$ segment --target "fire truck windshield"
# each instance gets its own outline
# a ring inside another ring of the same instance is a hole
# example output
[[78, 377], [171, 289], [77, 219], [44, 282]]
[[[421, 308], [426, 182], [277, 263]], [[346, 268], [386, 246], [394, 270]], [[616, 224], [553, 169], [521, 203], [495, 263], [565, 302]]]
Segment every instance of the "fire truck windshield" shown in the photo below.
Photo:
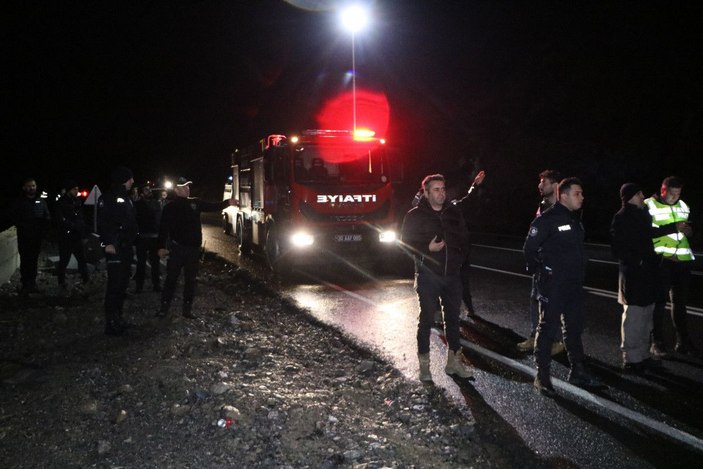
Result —
[[385, 153], [382, 148], [377, 147], [373, 148], [365, 147], [305, 145], [294, 149], [293, 162], [295, 181], [301, 183], [383, 183], [387, 181], [388, 168]]

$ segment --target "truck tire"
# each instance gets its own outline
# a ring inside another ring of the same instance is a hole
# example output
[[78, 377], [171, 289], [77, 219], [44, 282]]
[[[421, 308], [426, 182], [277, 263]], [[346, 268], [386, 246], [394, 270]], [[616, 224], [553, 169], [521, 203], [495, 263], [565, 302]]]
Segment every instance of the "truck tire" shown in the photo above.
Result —
[[233, 230], [232, 229], [232, 225], [229, 221], [228, 215], [223, 213], [222, 218], [222, 222], [223, 232], [227, 235], [232, 235]]
[[283, 276], [287, 276], [291, 271], [291, 266], [285, 256], [281, 243], [279, 233], [275, 226], [269, 226], [266, 231], [266, 236], [265, 253], [268, 264], [272, 271]]
[[243, 221], [241, 217], [237, 217], [236, 226], [236, 242], [240, 252], [240, 254], [246, 255], [250, 254], [251, 250], [251, 243], [245, 230]]

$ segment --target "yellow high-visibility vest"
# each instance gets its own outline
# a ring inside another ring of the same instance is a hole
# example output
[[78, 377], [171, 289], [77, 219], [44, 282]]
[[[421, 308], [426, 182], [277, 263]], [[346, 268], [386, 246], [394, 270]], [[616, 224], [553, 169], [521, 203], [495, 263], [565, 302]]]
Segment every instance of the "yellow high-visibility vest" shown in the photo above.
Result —
[[[660, 202], [655, 197], [650, 197], [644, 201], [652, 218], [653, 227], [658, 227], [672, 223], [684, 221], [688, 221], [690, 210], [689, 206], [680, 199], [675, 205], [670, 205]], [[655, 238], [653, 240], [655, 252], [666, 257], [672, 257], [676, 256], [678, 260], [685, 261], [693, 261], [695, 258], [691, 249], [687, 237], [682, 233], [676, 232], [671, 234]]]

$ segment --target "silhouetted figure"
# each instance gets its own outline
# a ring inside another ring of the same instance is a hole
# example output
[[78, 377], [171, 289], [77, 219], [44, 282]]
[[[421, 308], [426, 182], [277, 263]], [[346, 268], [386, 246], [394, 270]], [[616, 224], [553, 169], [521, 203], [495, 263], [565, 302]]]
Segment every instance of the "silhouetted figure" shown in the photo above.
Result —
[[38, 292], [36, 281], [38, 270], [38, 262], [42, 241], [48, 229], [50, 221], [50, 214], [45, 198], [37, 194], [37, 185], [34, 178], [28, 178], [23, 181], [22, 193], [15, 201], [11, 208], [10, 215], [12, 222], [17, 228], [18, 251], [20, 256], [21, 294], [26, 295], [30, 293]]
[[59, 261], [57, 267], [57, 279], [60, 287], [66, 288], [66, 268], [72, 255], [75, 257], [82, 280], [85, 285], [89, 280], [84, 244], [87, 234], [87, 226], [82, 211], [83, 204], [78, 195], [80, 187], [73, 181], [67, 181], [64, 186], [66, 192], [58, 200], [55, 209], [54, 218], [56, 223], [59, 252]]

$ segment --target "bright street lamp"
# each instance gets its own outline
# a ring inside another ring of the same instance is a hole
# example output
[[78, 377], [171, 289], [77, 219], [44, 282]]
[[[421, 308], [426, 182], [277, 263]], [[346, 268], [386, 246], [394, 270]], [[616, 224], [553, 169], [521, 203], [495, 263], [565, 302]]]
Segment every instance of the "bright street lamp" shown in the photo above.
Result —
[[368, 11], [363, 7], [359, 5], [352, 5], [341, 11], [340, 17], [343, 27], [351, 33], [352, 49], [352, 85], [353, 117], [353, 135], [355, 135], [357, 127], [356, 106], [356, 82], [355, 59], [355, 35], [365, 27], [369, 21]]

